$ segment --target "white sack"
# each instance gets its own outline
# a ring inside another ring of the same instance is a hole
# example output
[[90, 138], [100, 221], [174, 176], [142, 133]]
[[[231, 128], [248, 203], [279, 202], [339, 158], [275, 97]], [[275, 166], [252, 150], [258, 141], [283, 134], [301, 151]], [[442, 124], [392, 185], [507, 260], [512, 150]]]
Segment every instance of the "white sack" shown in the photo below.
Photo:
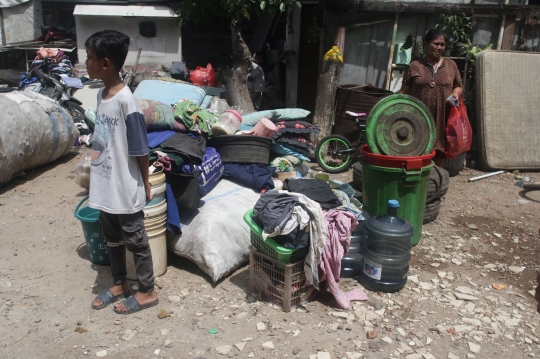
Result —
[[253, 208], [260, 195], [251, 189], [238, 185], [226, 179], [222, 179], [218, 184], [209, 194], [202, 198], [199, 209], [186, 218], [181, 218], [182, 228], [182, 235], [175, 236], [168, 232], [168, 248], [178, 255], [189, 259], [196, 263], [202, 271], [208, 274], [214, 282], [233, 271], [249, 259], [250, 235], [250, 229], [243, 219], [244, 214]]
[[0, 186], [6, 183], [15, 175], [21, 171], [51, 162], [65, 155], [70, 152], [79, 134], [79, 130], [75, 127], [70, 115], [53, 100], [37, 93], [12, 91], [8, 93], [0, 93]]

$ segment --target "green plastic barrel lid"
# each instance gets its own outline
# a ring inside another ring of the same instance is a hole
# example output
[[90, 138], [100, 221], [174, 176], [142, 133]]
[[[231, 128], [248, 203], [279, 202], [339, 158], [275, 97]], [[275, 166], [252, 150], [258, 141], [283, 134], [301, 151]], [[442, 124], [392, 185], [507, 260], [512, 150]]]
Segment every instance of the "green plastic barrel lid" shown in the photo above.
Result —
[[373, 153], [394, 156], [417, 156], [429, 154], [433, 151], [436, 138], [436, 127], [430, 112], [422, 102], [413, 97], [406, 95], [392, 95], [382, 99], [371, 110], [367, 119], [366, 132], [366, 136], [369, 147]]

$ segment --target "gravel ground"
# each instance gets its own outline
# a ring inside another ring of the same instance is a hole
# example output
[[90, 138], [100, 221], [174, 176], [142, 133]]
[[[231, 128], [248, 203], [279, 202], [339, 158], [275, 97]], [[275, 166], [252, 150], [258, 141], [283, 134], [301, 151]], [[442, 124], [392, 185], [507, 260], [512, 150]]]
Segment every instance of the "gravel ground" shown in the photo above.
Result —
[[[540, 356], [540, 328], [532, 292], [536, 273], [540, 271], [539, 232], [540, 192], [524, 192], [514, 184], [514, 175], [509, 173], [468, 184], [467, 179], [482, 172], [466, 169], [450, 180], [450, 190], [443, 200], [440, 216], [435, 222], [425, 225], [420, 243], [414, 248], [407, 286], [400, 293], [388, 294], [368, 292], [369, 302], [356, 302], [349, 311], [338, 310], [328, 292], [287, 314], [249, 291], [249, 272], [246, 264], [216, 285], [191, 262], [170, 254], [168, 272], [156, 281], [161, 305], [129, 316], [116, 315], [111, 307], [97, 311], [89, 308], [93, 297], [111, 284], [109, 268], [90, 264], [79, 222], [73, 216], [73, 209], [85, 194], [73, 181], [75, 166], [87, 150], [81, 148], [81, 153], [73, 152], [67, 157], [17, 178], [0, 189], [0, 315], [0, 358], [76, 358], [95, 357], [118, 358], [275, 358], [279, 357], [320, 359], [333, 358], [524, 358]], [[363, 288], [355, 278], [342, 280], [341, 289]], [[350, 181], [353, 175], [350, 171], [334, 177]], [[540, 176], [530, 172], [531, 177], [540, 181]], [[171, 315], [160, 320], [159, 313]]]

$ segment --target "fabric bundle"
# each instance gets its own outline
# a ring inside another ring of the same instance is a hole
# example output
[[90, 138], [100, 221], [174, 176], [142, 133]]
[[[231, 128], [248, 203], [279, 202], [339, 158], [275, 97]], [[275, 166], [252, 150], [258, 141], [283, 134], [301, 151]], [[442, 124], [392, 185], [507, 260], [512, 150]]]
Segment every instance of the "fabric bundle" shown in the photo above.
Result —
[[175, 105], [174, 116], [175, 120], [179, 121], [184, 125], [186, 130], [198, 132], [203, 134], [206, 136], [210, 136], [212, 132], [211, 129], [213, 125], [217, 122], [218, 118], [214, 113], [206, 109], [201, 108], [194, 104], [193, 102], [184, 100], [179, 102]]
[[259, 220], [263, 225], [263, 239], [289, 234], [295, 230], [297, 230], [309, 232], [309, 249], [305, 261], [304, 269], [308, 282], [313, 284], [316, 289], [319, 289], [319, 276], [317, 267], [325, 246], [326, 236], [323, 213], [320, 205], [302, 194], [283, 191], [273, 190], [264, 193], [254, 207], [254, 213]]

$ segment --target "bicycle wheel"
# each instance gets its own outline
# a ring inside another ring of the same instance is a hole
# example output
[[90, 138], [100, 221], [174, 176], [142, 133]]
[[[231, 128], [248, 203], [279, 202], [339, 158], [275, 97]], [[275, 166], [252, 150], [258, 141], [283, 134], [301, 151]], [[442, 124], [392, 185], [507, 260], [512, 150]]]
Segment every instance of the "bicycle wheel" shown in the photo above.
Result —
[[64, 108], [68, 110], [68, 112], [72, 117], [75, 121], [75, 118], [79, 118], [79, 121], [84, 121], [84, 116], [85, 112], [84, 108], [77, 104], [77, 103], [71, 101], [67, 101], [65, 102], [64, 103]]
[[353, 146], [347, 138], [339, 135], [329, 135], [322, 139], [316, 149], [316, 158], [319, 165], [324, 171], [331, 173], [338, 173], [346, 171], [352, 163], [352, 159], [353, 155], [352, 151], [344, 152], [343, 151], [351, 150]]

